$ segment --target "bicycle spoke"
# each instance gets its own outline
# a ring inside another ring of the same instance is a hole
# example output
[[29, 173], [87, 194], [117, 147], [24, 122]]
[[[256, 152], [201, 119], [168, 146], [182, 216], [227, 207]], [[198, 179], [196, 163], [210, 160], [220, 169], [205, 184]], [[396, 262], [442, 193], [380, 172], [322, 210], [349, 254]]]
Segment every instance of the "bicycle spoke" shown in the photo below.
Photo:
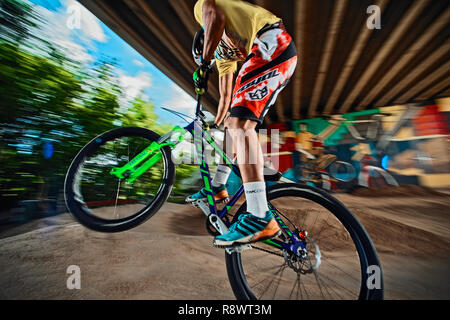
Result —
[[293, 292], [294, 291], [297, 284], [299, 284], [298, 280], [299, 276], [297, 273], [297, 280], [295, 281], [293, 286], [291, 290], [289, 295], [288, 300], [290, 300]]
[[278, 288], [282, 278], [282, 276], [286, 267], [285, 265], [281, 272], [278, 278], [278, 280], [277, 284], [275, 288], [274, 295], [273, 293], [272, 300], [276, 299], [275, 298], [275, 296], [277, 292]]
[[116, 215], [117, 205], [120, 189], [121, 180], [119, 178], [118, 183], [118, 185], [117, 190], [115, 202], [114, 213], [115, 218], [117, 218], [120, 216]]
[[[298, 298], [298, 292], [300, 289], [300, 296], [301, 294], [301, 287], [302, 283], [299, 281], [301, 281], [299, 276], [298, 280], [297, 295], [297, 300]], [[303, 289], [308, 300], [309, 300], [309, 295], [306, 289], [304, 283], [303, 285]]]
[[[322, 282], [323, 284], [327, 284], [325, 283], [325, 279], [335, 284], [343, 290], [344, 290], [353, 295], [354, 293], [345, 286], [341, 285], [333, 279], [329, 277], [322, 273], [320, 276], [316, 271], [316, 273], [318, 277]], [[328, 286], [335, 294], [341, 298], [343, 297], [336, 291], [337, 290], [332, 288], [334, 287]]]
[[[262, 296], [267, 290], [270, 286], [274, 280], [274, 278], [273, 276], [270, 281], [263, 291], [262, 292], [261, 296], [257, 299], [260, 299]], [[274, 276], [275, 276], [281, 272], [286, 266], [285, 262], [284, 264], [280, 266], [280, 267], [274, 274]]]
[[[242, 252], [241, 259], [245, 276], [254, 281], [251, 286], [254, 295], [259, 298], [280, 299], [340, 299], [357, 298], [361, 290], [361, 265], [359, 257], [359, 252], [346, 226], [327, 207], [319, 206], [313, 201], [300, 197], [299, 202], [293, 207], [293, 201], [298, 201], [295, 197], [290, 196], [283, 198], [279, 203], [277, 198], [269, 200], [270, 204], [276, 211], [285, 224], [294, 230], [307, 231], [309, 236], [305, 239], [307, 254], [306, 259], [295, 256], [291, 251], [283, 254], [283, 250], [278, 250], [265, 244], [252, 244], [252, 255], [246, 251]], [[261, 264], [268, 259], [283, 259], [284, 265], [276, 264]], [[280, 238], [284, 242], [291, 242], [291, 238]]]
[[356, 278], [350, 274], [346, 271], [331, 262], [329, 258], [323, 255], [322, 254], [322, 258], [323, 258], [329, 261], [328, 264], [329, 264], [340, 271], [344, 274], [348, 276], [348, 277], [357, 281], [360, 281], [358, 280], [360, 279]]

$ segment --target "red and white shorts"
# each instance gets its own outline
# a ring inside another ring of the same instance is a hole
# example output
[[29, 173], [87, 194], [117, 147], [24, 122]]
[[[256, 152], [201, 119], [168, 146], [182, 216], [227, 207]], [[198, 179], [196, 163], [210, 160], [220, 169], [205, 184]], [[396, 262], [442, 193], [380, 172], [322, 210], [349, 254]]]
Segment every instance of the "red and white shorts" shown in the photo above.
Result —
[[269, 109], [275, 102], [278, 95], [281, 91], [288, 83], [295, 70], [297, 62], [297, 51], [290, 35], [286, 32], [284, 28], [277, 28], [268, 30], [254, 40], [251, 52], [240, 70], [235, 84], [232, 101], [230, 109], [230, 117], [235, 117], [253, 120], [261, 124], [265, 115]]

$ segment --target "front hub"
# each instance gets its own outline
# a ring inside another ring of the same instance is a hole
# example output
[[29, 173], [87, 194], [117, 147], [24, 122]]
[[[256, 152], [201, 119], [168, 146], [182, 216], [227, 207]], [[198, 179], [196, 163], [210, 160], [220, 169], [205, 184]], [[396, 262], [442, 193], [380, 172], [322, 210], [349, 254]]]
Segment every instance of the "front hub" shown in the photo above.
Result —
[[292, 245], [292, 250], [283, 250], [283, 255], [286, 262], [288, 266], [296, 272], [300, 274], [306, 274], [314, 272], [318, 269], [321, 263], [321, 255], [320, 250], [318, 246], [309, 235], [307, 231], [303, 230], [304, 231], [297, 231], [296, 234], [299, 240]]

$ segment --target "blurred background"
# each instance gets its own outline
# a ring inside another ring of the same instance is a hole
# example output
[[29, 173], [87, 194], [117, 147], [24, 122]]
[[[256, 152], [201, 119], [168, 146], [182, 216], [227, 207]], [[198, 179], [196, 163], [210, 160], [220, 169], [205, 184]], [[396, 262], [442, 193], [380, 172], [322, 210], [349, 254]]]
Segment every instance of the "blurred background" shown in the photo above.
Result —
[[[86, 30], [68, 26], [71, 2], [48, 1], [36, 2], [1, 0], [0, 5], [0, 171], [0, 224], [22, 223], [31, 219], [66, 212], [62, 190], [65, 174], [71, 161], [80, 149], [94, 137], [105, 131], [122, 126], [142, 126], [160, 133], [167, 133], [179, 119], [155, 107], [155, 103], [172, 106], [171, 99], [178, 105], [184, 103], [184, 108], [178, 109], [189, 114], [195, 106], [195, 101], [100, 22], [86, 10], [82, 14]], [[189, 176], [194, 167], [180, 165], [177, 170], [177, 182]], [[126, 49], [117, 50], [117, 43]], [[175, 92], [167, 92], [166, 87], [172, 88]], [[178, 183], [173, 190], [177, 193]]]
[[[180, 125], [184, 122], [160, 107], [166, 107], [193, 116], [195, 103], [189, 78], [190, 70], [195, 67], [189, 55], [191, 37], [197, 29], [190, 8], [196, 1], [160, 3], [151, 5], [141, 1], [109, 3], [101, 1], [85, 1], [84, 7], [75, 1], [37, 1], [1, 0], [0, 15], [0, 82], [1, 141], [0, 150], [0, 224], [21, 223], [33, 218], [65, 212], [62, 190], [65, 172], [79, 149], [95, 136], [110, 129], [125, 126], [142, 126], [163, 134], [174, 125]], [[352, 28], [348, 20], [370, 3], [341, 1], [334, 3], [287, 2], [277, 9], [270, 0], [260, 4], [283, 17], [295, 40], [305, 46], [295, 78], [265, 119], [264, 128], [270, 130], [261, 139], [267, 165], [281, 171], [286, 178], [337, 192], [351, 192], [361, 187], [412, 185], [428, 188], [450, 188], [448, 135], [450, 126], [449, 74], [448, 61], [449, 9], [444, 2], [417, 1], [408, 4], [378, 1], [381, 25], [369, 29], [367, 22], [371, 12], [362, 11], [358, 18], [361, 25], [360, 33], [352, 33], [352, 43], [341, 43]], [[172, 199], [178, 201], [200, 185], [198, 170], [194, 166], [182, 165], [177, 168], [177, 180]], [[214, 77], [205, 105], [214, 114], [217, 101], [217, 81]], [[304, 71], [312, 65], [328, 73], [327, 78], [306, 77]], [[325, 13], [323, 26], [315, 26], [310, 17], [316, 15], [318, 9]], [[312, 40], [308, 28], [314, 31], [322, 46], [306, 46]], [[228, 183], [232, 193], [239, 182], [234, 175]], [[161, 22], [165, 19], [171, 21], [172, 29], [168, 29]], [[371, 80], [363, 72], [365, 64], [371, 71]], [[385, 69], [385, 64], [391, 64], [398, 74]], [[183, 157], [191, 157], [188, 145]], [[271, 130], [278, 130], [276, 138], [272, 139]], [[401, 36], [409, 31], [410, 35], [401, 42]], [[176, 34], [186, 33], [175, 42]], [[96, 17], [93, 13], [107, 22], [108, 26]], [[372, 86], [374, 93], [363, 88]], [[417, 64], [418, 57], [425, 61]], [[356, 90], [358, 97], [351, 97]], [[344, 68], [340, 74], [335, 71]]]

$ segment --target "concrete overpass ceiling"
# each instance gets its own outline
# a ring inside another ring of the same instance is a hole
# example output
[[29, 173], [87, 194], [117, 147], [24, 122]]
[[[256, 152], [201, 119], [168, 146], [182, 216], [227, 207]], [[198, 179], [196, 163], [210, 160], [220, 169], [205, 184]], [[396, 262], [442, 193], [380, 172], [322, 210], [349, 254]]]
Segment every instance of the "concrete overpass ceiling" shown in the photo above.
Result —
[[[265, 7], [283, 19], [297, 46], [299, 61], [295, 75], [289, 84], [283, 91], [276, 106], [270, 110], [267, 116], [267, 123], [303, 119], [328, 114], [348, 112], [390, 105], [429, 100], [450, 95], [449, 41], [450, 31], [450, 6], [448, 1], [423, 0], [405, 1], [383, 0], [252, 0], [248, 2]], [[138, 0], [112, 1], [102, 0], [81, 0], [80, 2], [120, 36], [163, 72], [193, 96], [191, 75], [195, 67], [190, 54], [192, 38], [198, 28], [192, 12], [196, 0], [174, 0], [160, 1]], [[369, 30], [366, 25], [368, 17], [367, 7], [375, 4], [381, 8], [381, 29]], [[215, 71], [205, 105], [214, 112], [219, 97], [217, 75]]]

